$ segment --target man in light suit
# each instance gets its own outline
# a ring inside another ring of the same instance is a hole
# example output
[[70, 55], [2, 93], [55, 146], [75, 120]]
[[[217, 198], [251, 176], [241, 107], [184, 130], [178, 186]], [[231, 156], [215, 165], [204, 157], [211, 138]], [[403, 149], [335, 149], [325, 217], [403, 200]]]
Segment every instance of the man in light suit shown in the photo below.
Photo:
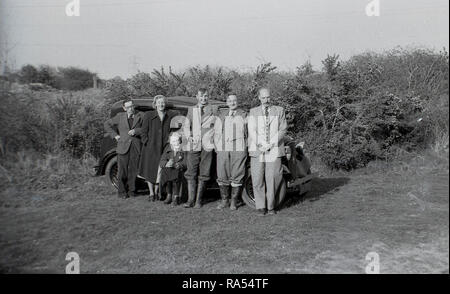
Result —
[[261, 216], [267, 213], [271, 215], [276, 214], [275, 209], [276, 197], [280, 197], [280, 193], [284, 193], [283, 185], [284, 185], [282, 164], [280, 159], [285, 155], [284, 142], [284, 137], [286, 133], [287, 125], [284, 109], [282, 107], [271, 105], [270, 90], [266, 88], [261, 88], [258, 93], [258, 97], [262, 105], [250, 109], [248, 118], [249, 154], [251, 158], [251, 173], [256, 207]]
[[198, 104], [188, 109], [187, 117], [187, 123], [184, 124], [184, 133], [188, 138], [188, 144], [183, 147], [187, 154], [186, 160], [187, 168], [185, 175], [188, 185], [188, 200], [184, 207], [189, 208], [193, 206], [196, 208], [201, 208], [203, 194], [206, 188], [206, 182], [210, 180], [211, 167], [213, 158], [214, 142], [213, 140], [215, 116], [217, 112], [217, 107], [207, 103], [209, 98], [207, 89], [203, 88], [198, 90], [197, 96]]
[[234, 94], [229, 94], [226, 101], [228, 108], [224, 109], [219, 113], [214, 126], [214, 137], [215, 149], [217, 152], [217, 181], [219, 185], [222, 202], [216, 208], [221, 209], [229, 206], [231, 210], [237, 210], [237, 200], [240, 194], [246, 172], [247, 146], [247, 135], [246, 112], [238, 107], [237, 96]]
[[141, 147], [141, 139], [136, 133], [136, 129], [140, 128], [142, 124], [142, 117], [141, 113], [136, 113], [132, 101], [124, 101], [123, 106], [124, 112], [119, 112], [112, 118], [106, 121], [104, 124], [105, 131], [113, 138], [117, 141], [117, 145], [116, 149], [118, 165], [118, 177], [119, 181], [118, 194], [120, 198], [136, 197], [136, 179], [138, 171], [139, 158]]

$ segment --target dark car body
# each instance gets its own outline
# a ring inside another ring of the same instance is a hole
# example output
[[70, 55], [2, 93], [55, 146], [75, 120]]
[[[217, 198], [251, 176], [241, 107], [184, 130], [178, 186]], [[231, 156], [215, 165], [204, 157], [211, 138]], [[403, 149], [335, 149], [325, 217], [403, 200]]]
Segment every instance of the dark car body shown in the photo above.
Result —
[[[116, 141], [105, 133], [103, 138], [99, 160], [98, 164], [95, 168], [95, 175], [100, 176], [106, 174], [108, 182], [117, 188], [117, 168]], [[312, 176], [307, 166], [308, 174], [300, 179], [298, 178], [293, 178], [287, 167], [290, 154], [301, 154], [300, 162], [307, 162], [302, 149], [295, 152], [294, 148], [299, 148], [291, 141], [287, 141], [286, 146], [287, 155], [283, 160], [285, 168], [284, 176], [286, 184], [284, 188], [289, 192], [294, 191], [302, 193], [306, 193], [310, 188]], [[168, 103], [167, 108], [178, 111], [182, 115], [186, 115], [189, 107], [197, 105], [197, 98], [183, 96], [167, 97]], [[243, 191], [242, 198], [247, 205], [254, 207], [254, 200], [253, 191], [249, 169], [249, 162]], [[142, 112], [153, 110], [153, 98], [142, 98], [132, 99], [134, 105], [136, 110]], [[111, 109], [110, 117], [114, 117], [118, 113], [124, 111], [122, 107], [123, 100], [114, 104]], [[212, 174], [212, 179], [208, 184], [208, 189], [217, 189], [218, 187], [215, 181], [215, 160], [213, 160]], [[143, 180], [138, 177], [137, 184], [138, 190], [143, 191], [147, 190], [147, 186]], [[216, 105], [220, 108], [226, 107], [225, 102], [210, 99], [209, 104]], [[283, 201], [280, 198], [280, 203]]]
[[[116, 154], [115, 148], [117, 144], [115, 140], [105, 133], [102, 142], [100, 155], [98, 165], [94, 167], [95, 169], [95, 174], [99, 176], [105, 174], [107, 164]], [[186, 115], [189, 107], [193, 106], [197, 104], [197, 99], [192, 97], [183, 96], [167, 97], [168, 103], [167, 108], [178, 111], [182, 115]], [[154, 99], [150, 97], [141, 97], [143, 98], [132, 99], [133, 103], [135, 106], [136, 111], [143, 112], [150, 111], [154, 109], [152, 104]], [[114, 117], [118, 113], [124, 111], [122, 107], [123, 101], [114, 102], [110, 112], [110, 118]], [[226, 107], [225, 102], [214, 100], [209, 100], [209, 104], [216, 105], [220, 107]]]

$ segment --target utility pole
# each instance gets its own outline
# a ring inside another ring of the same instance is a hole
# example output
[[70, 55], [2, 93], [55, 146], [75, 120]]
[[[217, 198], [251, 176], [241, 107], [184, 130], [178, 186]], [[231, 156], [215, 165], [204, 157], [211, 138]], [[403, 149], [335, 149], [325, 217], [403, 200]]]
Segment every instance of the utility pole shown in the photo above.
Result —
[[4, 37], [1, 55], [0, 64], [0, 75], [8, 74], [8, 73], [10, 69], [8, 65], [9, 58], [10, 58], [9, 54], [18, 44], [18, 42], [13, 43], [15, 44], [9, 45], [8, 38], [8, 37], [5, 31], [4, 33]]
[[131, 75], [137, 74], [139, 71], [139, 57], [138, 57], [135, 55], [133, 55], [130, 59], [130, 63], [129, 70]]

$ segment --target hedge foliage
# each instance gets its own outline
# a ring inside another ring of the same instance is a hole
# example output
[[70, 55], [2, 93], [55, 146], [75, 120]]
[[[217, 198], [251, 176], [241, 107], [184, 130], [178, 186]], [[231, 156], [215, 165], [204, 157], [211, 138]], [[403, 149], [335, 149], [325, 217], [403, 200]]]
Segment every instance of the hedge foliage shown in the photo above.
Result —
[[[29, 148], [44, 152], [66, 151], [78, 158], [86, 154], [98, 155], [103, 132], [103, 121], [107, 118], [110, 105], [118, 100], [140, 97], [152, 97], [158, 94], [169, 96], [185, 95], [194, 97], [199, 87], [208, 87], [212, 99], [225, 100], [227, 93], [236, 93], [245, 109], [257, 105], [257, 89], [262, 86], [269, 86], [274, 103], [286, 108], [290, 135], [306, 143], [306, 150], [319, 158], [331, 168], [349, 170], [362, 167], [372, 160], [388, 160], [400, 150], [412, 152], [427, 148], [439, 141], [442, 148], [448, 151], [449, 109], [448, 101], [449, 73], [449, 57], [447, 52], [419, 48], [407, 49], [398, 48], [382, 53], [366, 52], [342, 61], [337, 54], [327, 56], [322, 62], [323, 66], [320, 70], [314, 70], [310, 62], [306, 62], [294, 72], [282, 72], [270, 63], [262, 64], [252, 70], [244, 72], [223, 67], [197, 66], [178, 72], [163, 68], [147, 73], [141, 72], [125, 80], [119, 77], [107, 81], [105, 90], [88, 90], [76, 92], [58, 91], [13, 91], [10, 86], [1, 89], [2, 101], [0, 123], [1, 137], [7, 149], [14, 150]], [[32, 76], [36, 74], [32, 68], [27, 68], [21, 76]], [[41, 69], [41, 80], [49, 77]]]

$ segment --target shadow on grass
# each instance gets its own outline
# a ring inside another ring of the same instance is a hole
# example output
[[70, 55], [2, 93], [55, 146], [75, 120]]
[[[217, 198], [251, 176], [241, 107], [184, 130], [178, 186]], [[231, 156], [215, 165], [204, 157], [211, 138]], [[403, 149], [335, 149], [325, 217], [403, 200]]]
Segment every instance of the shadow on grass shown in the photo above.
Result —
[[[320, 199], [325, 195], [331, 191], [335, 190], [342, 186], [346, 185], [350, 180], [350, 178], [344, 177], [339, 177], [337, 178], [316, 178], [312, 180], [311, 190], [307, 193], [302, 195], [298, 195], [297, 193], [290, 193], [286, 195], [286, 199], [284, 203], [281, 208], [282, 209], [294, 206], [306, 200], [311, 201], [316, 201]], [[212, 202], [216, 202], [220, 200], [220, 193], [219, 189], [207, 189], [207, 191], [204, 195], [202, 203], [205, 204]], [[187, 194], [186, 192], [182, 195], [180, 203], [183, 203], [187, 201]], [[148, 195], [148, 191], [143, 191], [139, 194], [144, 195]], [[163, 193], [162, 199], [165, 199], [165, 193]], [[240, 206], [244, 205], [242, 202]]]
[[344, 177], [339, 177], [337, 178], [316, 178], [312, 180], [311, 190], [307, 193], [302, 195], [298, 195], [297, 193], [291, 193], [286, 195], [287, 199], [281, 208], [286, 208], [297, 205], [302, 202], [307, 201], [316, 201], [322, 198], [330, 192], [338, 190], [341, 187], [347, 184], [350, 180], [350, 178]]

